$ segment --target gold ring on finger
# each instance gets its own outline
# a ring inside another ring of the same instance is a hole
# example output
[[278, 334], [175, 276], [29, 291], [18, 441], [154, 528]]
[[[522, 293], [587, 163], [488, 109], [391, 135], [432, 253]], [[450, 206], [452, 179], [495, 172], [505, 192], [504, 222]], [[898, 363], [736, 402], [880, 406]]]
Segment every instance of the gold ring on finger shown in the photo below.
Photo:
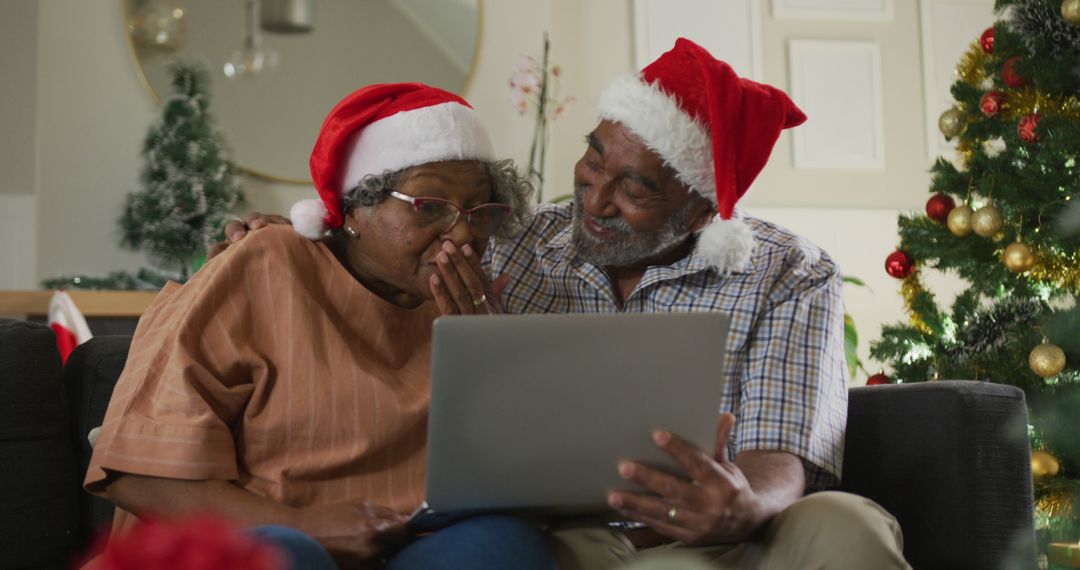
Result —
[[667, 513], [667, 519], [669, 523], [674, 524], [676, 521], [677, 511], [677, 507], [672, 506]]
[[474, 307], [478, 307], [485, 304], [487, 302], [486, 293], [480, 296], [480, 298], [472, 300]]

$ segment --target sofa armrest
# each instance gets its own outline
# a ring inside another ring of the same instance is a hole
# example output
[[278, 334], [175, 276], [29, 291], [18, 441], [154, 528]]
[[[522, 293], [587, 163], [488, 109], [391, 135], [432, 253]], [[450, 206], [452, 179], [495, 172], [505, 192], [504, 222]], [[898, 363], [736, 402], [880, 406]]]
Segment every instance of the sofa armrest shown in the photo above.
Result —
[[[64, 369], [64, 381], [67, 391], [73, 420], [71, 429], [81, 476], [85, 476], [92, 452], [88, 439], [89, 432], [102, 424], [113, 390], [126, 361], [131, 340], [131, 336], [98, 336], [79, 346], [72, 352]], [[114, 508], [110, 501], [89, 495], [85, 491], [81, 493], [80, 522], [83, 532], [88, 535], [99, 528], [107, 529], [112, 520]]]
[[971, 381], [940, 381], [936, 382], [852, 388], [849, 393], [849, 412], [841, 489], [875, 500], [898, 519], [904, 535], [906, 557], [915, 569], [934, 568], [965, 569], [1030, 568], [1034, 563], [1033, 501], [1026, 405], [1023, 392], [1015, 386]]
[[61, 363], [54, 332], [45, 324], [0, 318], [0, 568], [61, 568], [69, 566], [71, 555], [80, 547], [77, 504], [79, 474], [72, 445], [68, 435], [70, 420], [62, 383]]

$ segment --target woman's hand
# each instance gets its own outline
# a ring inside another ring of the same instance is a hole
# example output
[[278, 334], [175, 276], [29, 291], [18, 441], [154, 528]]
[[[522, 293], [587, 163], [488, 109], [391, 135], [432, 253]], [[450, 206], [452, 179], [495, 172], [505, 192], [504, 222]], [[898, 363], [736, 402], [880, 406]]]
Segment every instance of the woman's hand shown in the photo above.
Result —
[[309, 534], [328, 550], [342, 568], [364, 568], [408, 541], [412, 535], [406, 525], [407, 517], [388, 508], [367, 502], [351, 502], [302, 508], [297, 512], [294, 524], [295, 528]]
[[480, 259], [475, 250], [468, 243], [459, 248], [449, 241], [442, 244], [442, 250], [436, 257], [436, 262], [439, 272], [430, 278], [431, 292], [442, 314], [450, 315], [461, 314], [499, 314], [505, 312], [501, 302], [501, 294], [508, 279], [507, 274], [490, 283], [481, 266]]

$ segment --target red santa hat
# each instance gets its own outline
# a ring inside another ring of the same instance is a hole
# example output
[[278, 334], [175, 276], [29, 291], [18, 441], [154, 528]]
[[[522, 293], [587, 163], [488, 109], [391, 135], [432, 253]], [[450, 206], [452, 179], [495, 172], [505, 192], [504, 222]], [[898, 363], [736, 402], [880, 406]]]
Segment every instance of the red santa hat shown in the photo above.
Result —
[[598, 111], [600, 119], [620, 123], [639, 137], [647, 147], [659, 155], [685, 185], [716, 203], [717, 216], [699, 235], [696, 252], [722, 272], [747, 268], [755, 245], [752, 231], [740, 220], [732, 218], [735, 205], [764, 166], [781, 131], [802, 124], [806, 118], [785, 93], [773, 87], [738, 77], [728, 64], [713, 57], [704, 49], [687, 39], [679, 38], [673, 49], [665, 53], [638, 74], [617, 79], [601, 93]]
[[494, 161], [494, 152], [487, 132], [473, 108], [461, 97], [440, 89], [417, 83], [373, 84], [355, 91], [336, 105], [324, 121], [310, 159], [312, 179], [320, 198], [303, 200], [293, 205], [290, 214], [295, 230], [310, 239], [320, 239], [329, 230], [343, 225], [342, 196], [368, 175], [377, 175], [427, 163], [449, 160]]

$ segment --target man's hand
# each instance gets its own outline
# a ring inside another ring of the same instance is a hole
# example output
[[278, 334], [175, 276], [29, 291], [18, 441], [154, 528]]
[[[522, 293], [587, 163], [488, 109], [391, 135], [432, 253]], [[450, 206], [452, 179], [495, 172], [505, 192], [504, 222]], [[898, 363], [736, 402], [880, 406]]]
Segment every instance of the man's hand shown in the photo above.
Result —
[[362, 568], [376, 561], [379, 557], [404, 544], [410, 539], [411, 534], [406, 525], [407, 517], [385, 507], [366, 502], [355, 502], [307, 507], [299, 510], [294, 523], [295, 528], [309, 534], [325, 547], [343, 568]]
[[501, 296], [510, 275], [501, 276], [493, 282], [489, 282], [481, 266], [480, 257], [468, 243], [459, 248], [449, 241], [442, 244], [442, 250], [436, 257], [438, 273], [432, 276], [429, 283], [433, 297], [442, 314], [499, 314], [505, 312], [501, 300]]
[[659, 533], [687, 544], [708, 544], [743, 541], [773, 515], [768, 513], [744, 474], [727, 456], [727, 444], [736, 419], [732, 414], [723, 414], [719, 420], [717, 448], [715, 458], [670, 432], [659, 430], [653, 433], [654, 443], [677, 461], [692, 479], [686, 480], [632, 461], [619, 464], [619, 472], [622, 477], [643, 487], [654, 495], [624, 491], [612, 492], [608, 498], [609, 505], [625, 517], [648, 524]]
[[291, 220], [279, 215], [269, 215], [256, 212], [250, 212], [243, 221], [238, 219], [229, 222], [224, 228], [225, 241], [212, 244], [207, 250], [207, 262], [224, 251], [232, 244], [246, 236], [248, 231], [253, 231], [272, 224], [280, 224], [291, 225]]

